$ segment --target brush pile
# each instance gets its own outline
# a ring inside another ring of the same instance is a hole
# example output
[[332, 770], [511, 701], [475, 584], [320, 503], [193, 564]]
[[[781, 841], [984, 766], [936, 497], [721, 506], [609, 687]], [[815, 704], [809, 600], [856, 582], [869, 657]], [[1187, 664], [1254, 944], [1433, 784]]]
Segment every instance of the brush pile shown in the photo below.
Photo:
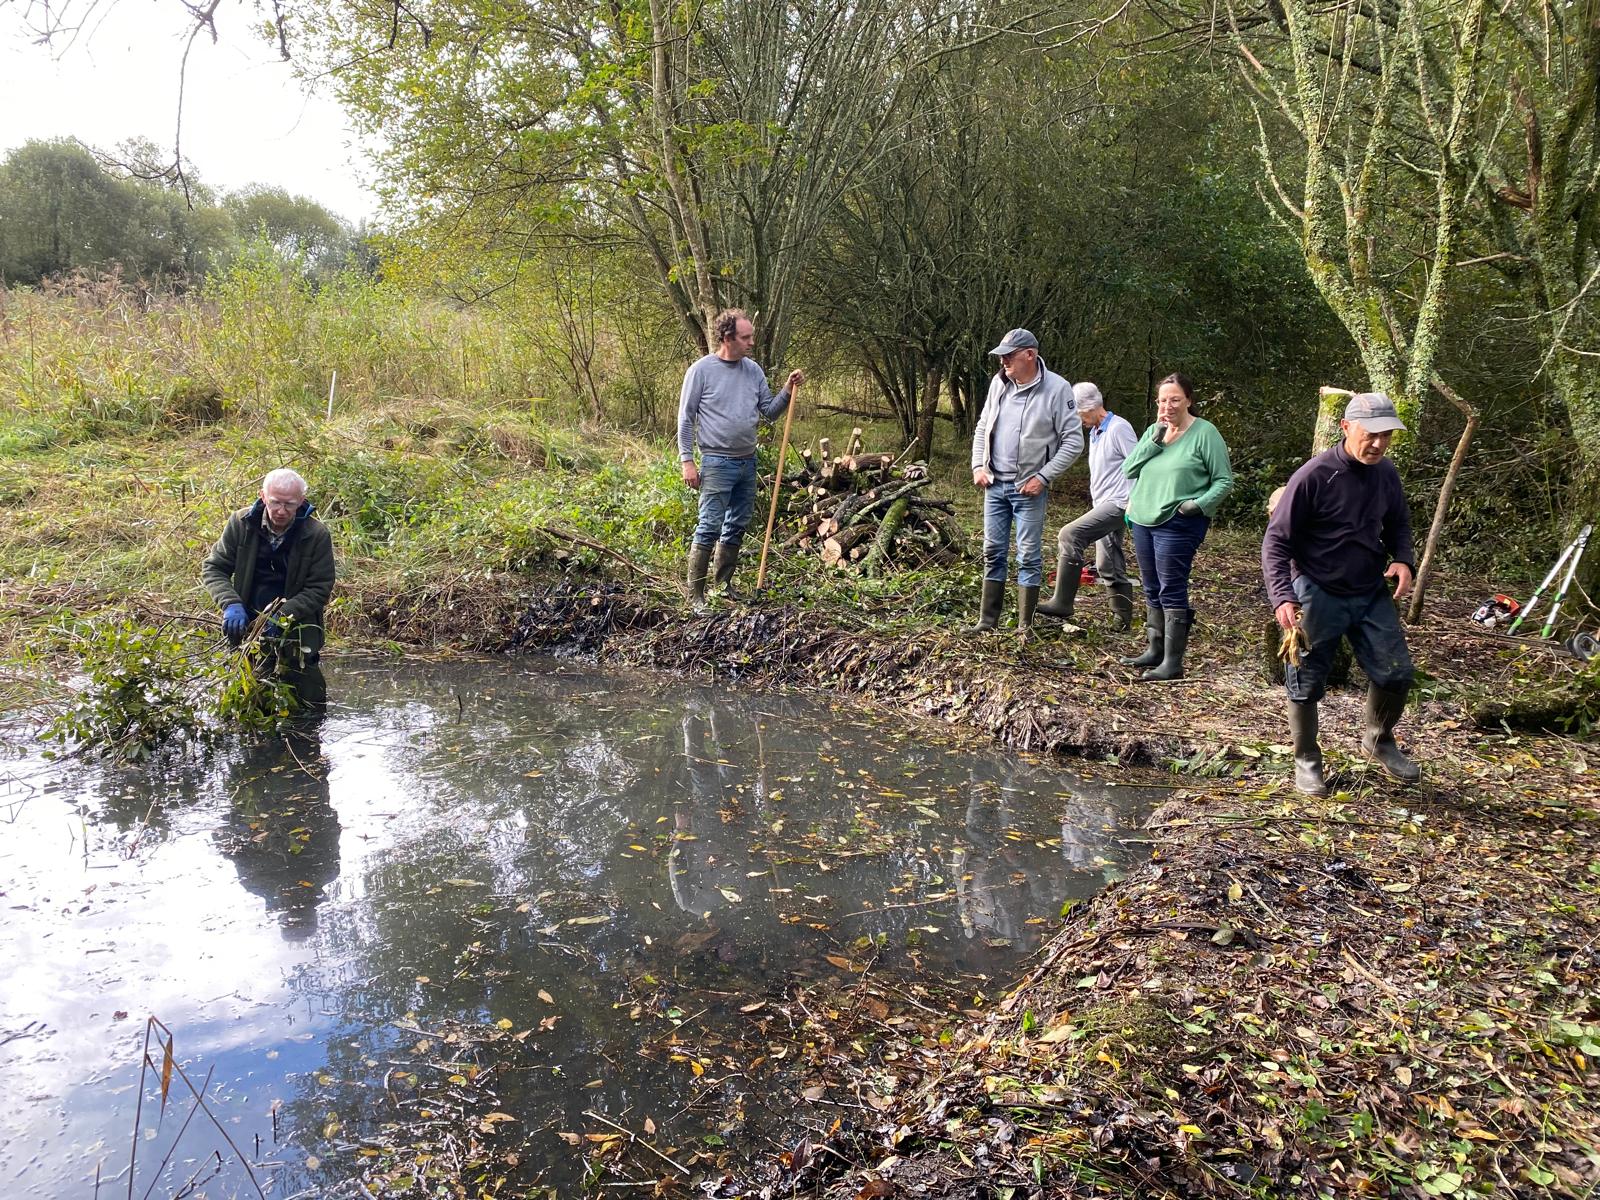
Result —
[[783, 509], [792, 533], [783, 546], [818, 555], [824, 567], [867, 575], [953, 562], [960, 558], [961, 534], [953, 516], [953, 502], [923, 494], [931, 481], [925, 462], [899, 463], [891, 453], [864, 453], [860, 428], [855, 428], [846, 454], [834, 458], [828, 437], [800, 450], [800, 468], [785, 475]]

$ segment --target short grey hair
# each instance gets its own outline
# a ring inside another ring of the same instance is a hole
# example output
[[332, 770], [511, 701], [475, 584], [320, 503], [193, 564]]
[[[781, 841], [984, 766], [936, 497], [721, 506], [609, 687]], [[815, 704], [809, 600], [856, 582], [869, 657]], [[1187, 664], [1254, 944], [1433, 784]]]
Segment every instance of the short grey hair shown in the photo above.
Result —
[[307, 494], [308, 486], [304, 478], [292, 468], [282, 467], [269, 472], [262, 480], [262, 493], [265, 494], [276, 485], [287, 484], [292, 484], [303, 498]]

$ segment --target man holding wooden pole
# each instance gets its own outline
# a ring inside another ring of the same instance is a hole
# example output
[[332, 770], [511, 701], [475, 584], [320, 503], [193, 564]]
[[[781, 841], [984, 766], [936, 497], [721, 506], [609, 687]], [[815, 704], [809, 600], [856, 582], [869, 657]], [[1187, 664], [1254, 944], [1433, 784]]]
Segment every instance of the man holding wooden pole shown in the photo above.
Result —
[[[1339, 639], [1346, 637], [1370, 681], [1361, 744], [1364, 753], [1397, 781], [1416, 782], [1421, 771], [1396, 743], [1394, 729], [1403, 714], [1414, 671], [1395, 603], [1412, 588], [1414, 564], [1410, 517], [1398, 471], [1385, 457], [1394, 433], [1405, 429], [1388, 397], [1380, 392], [1353, 395], [1339, 424], [1344, 440], [1306, 462], [1292, 475], [1271, 516], [1262, 547], [1263, 574], [1278, 625], [1298, 638], [1303, 648], [1286, 663], [1287, 715], [1292, 734], [1295, 790], [1315, 797], [1328, 794], [1318, 736], [1318, 707]], [[1386, 584], [1389, 577], [1397, 582], [1393, 598]]]
[[[680, 396], [678, 439], [683, 482], [699, 492], [699, 512], [688, 555], [687, 582], [691, 604], [698, 610], [704, 608], [708, 568], [716, 586], [730, 593], [741, 544], [752, 514], [757, 483], [756, 440], [759, 421], [776, 419], [789, 404], [791, 392], [805, 380], [802, 370], [790, 371], [784, 390], [774, 395], [760, 366], [748, 356], [754, 343], [754, 324], [741, 309], [727, 309], [716, 317], [712, 328], [717, 350], [696, 361], [686, 372]], [[701, 452], [697, 469], [694, 454], [696, 442]]]

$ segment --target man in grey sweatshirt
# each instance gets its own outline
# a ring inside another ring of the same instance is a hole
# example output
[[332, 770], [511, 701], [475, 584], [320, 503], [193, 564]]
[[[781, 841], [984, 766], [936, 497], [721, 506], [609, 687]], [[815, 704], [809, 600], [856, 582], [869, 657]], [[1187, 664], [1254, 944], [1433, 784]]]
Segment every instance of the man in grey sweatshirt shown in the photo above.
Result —
[[[691, 602], [699, 609], [704, 603], [707, 575], [715, 546], [714, 581], [719, 588], [728, 589], [737, 565], [740, 546], [752, 514], [756, 488], [756, 437], [759, 420], [777, 418], [787, 407], [792, 389], [805, 381], [801, 370], [790, 371], [784, 390], [774, 395], [760, 366], [748, 356], [755, 340], [753, 323], [741, 309], [727, 309], [716, 317], [712, 330], [718, 349], [694, 362], [686, 372], [680, 396], [678, 439], [683, 483], [699, 492], [699, 513], [689, 552], [687, 579]], [[701, 455], [698, 469], [693, 454], [697, 440]]]

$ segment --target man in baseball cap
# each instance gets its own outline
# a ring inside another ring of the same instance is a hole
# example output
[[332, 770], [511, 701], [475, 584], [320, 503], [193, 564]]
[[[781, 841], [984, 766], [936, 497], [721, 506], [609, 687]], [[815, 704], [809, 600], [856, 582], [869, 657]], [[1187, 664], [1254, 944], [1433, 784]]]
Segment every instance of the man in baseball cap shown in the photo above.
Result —
[[974, 632], [998, 629], [1013, 533], [1017, 548], [1018, 632], [1025, 641], [1030, 635], [1042, 580], [1042, 539], [1049, 487], [1080, 454], [1084, 440], [1071, 383], [1047, 368], [1032, 332], [1021, 328], [1010, 330], [990, 354], [999, 358], [1001, 368], [993, 377], [974, 431], [971, 454], [974, 485], [984, 491], [984, 571], [980, 616]]
[[[1307, 795], [1327, 795], [1319, 744], [1317, 709], [1338, 642], [1346, 636], [1369, 681], [1362, 751], [1394, 779], [1415, 783], [1421, 772], [1395, 742], [1394, 729], [1403, 712], [1414, 671], [1394, 602], [1409, 593], [1415, 573], [1410, 518], [1398, 471], [1386, 455], [1394, 433], [1406, 429], [1390, 399], [1381, 392], [1354, 394], [1340, 423], [1344, 440], [1303, 464], [1290, 479], [1270, 518], [1262, 549], [1263, 572], [1276, 620], [1287, 631], [1299, 628], [1304, 644], [1299, 663], [1286, 663], [1287, 713], [1293, 740], [1295, 789]], [[1393, 598], [1386, 584], [1389, 577], [1397, 581]]]

